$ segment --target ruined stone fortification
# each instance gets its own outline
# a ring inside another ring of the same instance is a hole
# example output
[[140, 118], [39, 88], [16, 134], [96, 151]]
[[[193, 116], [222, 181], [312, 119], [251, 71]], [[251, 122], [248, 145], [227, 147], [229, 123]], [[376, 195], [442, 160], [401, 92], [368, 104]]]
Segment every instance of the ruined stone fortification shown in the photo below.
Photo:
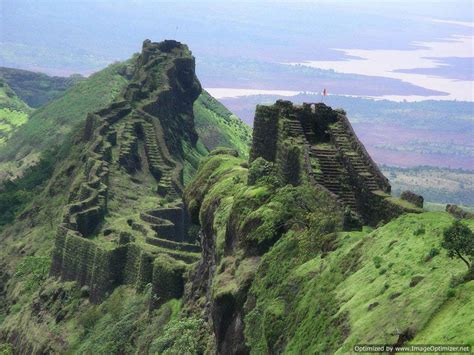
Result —
[[386, 222], [406, 211], [419, 212], [418, 208], [407, 201], [400, 203], [389, 195], [391, 188], [388, 180], [381, 172], [357, 137], [344, 111], [334, 110], [322, 103], [297, 106], [288, 101], [279, 100], [272, 106], [257, 106], [254, 123], [253, 142], [250, 154], [250, 162], [259, 157], [276, 164], [279, 177], [283, 183], [296, 185], [303, 181], [319, 185], [327, 189], [336, 200], [346, 208], [348, 218], [346, 223], [349, 228], [354, 223], [376, 225], [380, 222]]
[[58, 228], [51, 270], [51, 274], [65, 280], [73, 280], [89, 288], [91, 302], [99, 302], [119, 284], [130, 284], [141, 290], [147, 284], [152, 283], [152, 294], [150, 307], [156, 307], [171, 297], [180, 297], [183, 290], [183, 275], [189, 264], [199, 259], [200, 248], [187, 231], [189, 225], [185, 208], [180, 197], [183, 187], [183, 143], [193, 146], [198, 138], [194, 128], [192, 104], [202, 90], [194, 72], [194, 58], [186, 46], [174, 41], [155, 43], [146, 40], [134, 67], [131, 82], [118, 100], [106, 108], [88, 115], [83, 134], [84, 150], [82, 157], [82, 165], [76, 169], [76, 176], [65, 211], [62, 224]]

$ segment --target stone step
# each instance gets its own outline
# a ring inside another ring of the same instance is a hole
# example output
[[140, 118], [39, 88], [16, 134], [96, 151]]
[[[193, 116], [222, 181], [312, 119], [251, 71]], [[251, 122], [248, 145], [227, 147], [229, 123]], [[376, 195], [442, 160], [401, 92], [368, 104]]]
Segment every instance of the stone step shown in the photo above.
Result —
[[310, 148], [314, 151], [319, 152], [336, 152], [336, 150], [335, 149], [327, 148], [319, 148], [315, 146], [313, 146]]
[[319, 161], [333, 163], [331, 162], [336, 161], [338, 160], [336, 156], [322, 155], [315, 155], [316, 159], [317, 157]]
[[337, 151], [318, 151], [313, 150], [311, 151], [314, 155], [318, 156], [325, 157], [334, 157], [337, 153]]
[[170, 256], [175, 259], [180, 260], [186, 263], [187, 264], [192, 264], [200, 260], [201, 259], [201, 255], [197, 253], [182, 252], [164, 248], [159, 249], [161, 252]]
[[197, 253], [200, 253], [201, 249], [199, 245], [186, 243], [182, 243], [168, 240], [154, 237], [149, 237], [147, 238], [146, 239], [147, 243], [164, 248], [181, 251]]

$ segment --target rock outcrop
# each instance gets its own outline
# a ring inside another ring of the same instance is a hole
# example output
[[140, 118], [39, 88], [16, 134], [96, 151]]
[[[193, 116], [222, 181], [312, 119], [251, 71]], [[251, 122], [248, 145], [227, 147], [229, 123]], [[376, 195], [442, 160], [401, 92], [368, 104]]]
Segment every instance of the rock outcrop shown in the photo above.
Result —
[[454, 204], [447, 204], [446, 207], [446, 211], [454, 217], [458, 219], [474, 219], [474, 213], [466, 211], [460, 207]]
[[424, 199], [423, 196], [416, 194], [410, 191], [405, 191], [401, 193], [400, 198], [403, 200], [407, 201], [412, 204], [419, 208], [423, 208]]

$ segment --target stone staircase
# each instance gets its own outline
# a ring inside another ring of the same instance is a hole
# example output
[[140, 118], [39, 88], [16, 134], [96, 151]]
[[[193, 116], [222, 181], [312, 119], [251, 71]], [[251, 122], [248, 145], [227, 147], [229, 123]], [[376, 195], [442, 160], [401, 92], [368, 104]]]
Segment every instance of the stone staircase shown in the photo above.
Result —
[[139, 167], [137, 165], [139, 161], [138, 156], [138, 139], [135, 128], [135, 121], [129, 120], [125, 125], [121, 134], [120, 146], [119, 155], [119, 161], [120, 165], [124, 167], [127, 172], [132, 173]]
[[369, 168], [367, 164], [361, 156], [353, 146], [351, 138], [347, 131], [342, 128], [339, 124], [335, 124], [334, 126], [329, 129], [335, 143], [335, 144], [345, 156], [348, 160], [353, 169], [363, 180], [366, 187], [371, 191], [379, 190], [380, 188], [377, 183], [376, 177], [371, 173]]
[[303, 123], [302, 121], [301, 125], [303, 129], [304, 134], [307, 141], [311, 144], [315, 142], [316, 140], [316, 135], [311, 128], [311, 126], [309, 122], [308, 122]]
[[163, 171], [166, 164], [159, 149], [157, 144], [155, 131], [153, 126], [151, 123], [144, 121], [140, 121], [140, 123], [143, 133], [145, 145], [145, 149], [149, 165], [149, 169], [152, 175], [158, 180], [162, 179], [164, 173]]
[[151, 174], [159, 181], [158, 188], [158, 193], [163, 196], [167, 196], [171, 200], [177, 200], [180, 196], [173, 183], [173, 173], [174, 167], [171, 162], [166, 160], [158, 144], [155, 130], [153, 124], [145, 120], [141, 120], [140, 123], [144, 137], [145, 149]]
[[324, 148], [319, 148], [316, 146], [312, 146], [310, 150], [310, 156], [318, 160], [321, 172], [313, 174], [316, 182], [322, 185], [332, 192], [337, 195], [342, 203], [350, 207], [353, 211], [357, 211], [356, 198], [351, 186], [345, 186], [344, 183], [347, 176], [347, 172], [339, 160], [336, 149]]
[[289, 120], [285, 123], [290, 136], [298, 139], [302, 139], [304, 145], [309, 147], [309, 156], [319, 161], [320, 172], [312, 171], [312, 176], [317, 183], [323, 186], [336, 195], [343, 204], [348, 206], [354, 211], [356, 211], [356, 199], [353, 191], [349, 186], [345, 187], [343, 184], [347, 175], [346, 171], [336, 155], [338, 150], [334, 149], [319, 148], [316, 146], [310, 146], [307, 138], [313, 139], [315, 136], [308, 126], [306, 131], [302, 124], [294, 114], [289, 114]]
[[303, 138], [304, 140], [305, 135], [303, 129], [303, 128], [299, 120], [297, 119], [296, 115], [290, 115], [290, 120], [286, 122], [289, 133], [290, 136], [296, 138]]
[[146, 242], [151, 245], [158, 247], [160, 252], [164, 252], [176, 259], [181, 260], [187, 263], [192, 263], [199, 260], [201, 247], [199, 245], [186, 242], [186, 227], [184, 206], [182, 203], [175, 206], [159, 208], [140, 213], [140, 223], [133, 223], [132, 228], [141, 232], [145, 237]]
[[[175, 200], [179, 198], [179, 194], [173, 183], [173, 172], [175, 167], [170, 162], [165, 159], [157, 141], [156, 132], [152, 124], [138, 116], [133, 120], [128, 121], [122, 131], [121, 136], [121, 143], [119, 153], [119, 163], [131, 174], [139, 168], [140, 160], [138, 156], [138, 139], [143, 138], [146, 155], [150, 172], [158, 182], [158, 193], [163, 196], [167, 196], [170, 200]], [[140, 137], [137, 132], [141, 132], [144, 137]]]

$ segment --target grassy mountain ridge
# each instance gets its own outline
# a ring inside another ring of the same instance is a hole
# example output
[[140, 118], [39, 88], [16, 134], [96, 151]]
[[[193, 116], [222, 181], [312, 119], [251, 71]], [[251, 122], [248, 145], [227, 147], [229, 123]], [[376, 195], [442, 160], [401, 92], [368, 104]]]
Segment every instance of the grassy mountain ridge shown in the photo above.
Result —
[[27, 122], [28, 116], [32, 110], [25, 102], [21, 100], [4, 79], [0, 77], [0, 146], [4, 144], [10, 137], [16, 129]]
[[251, 140], [251, 128], [233, 114], [223, 105], [204, 90], [194, 105], [194, 109], [196, 128], [200, 137], [205, 143], [207, 147], [211, 150], [220, 146], [227, 147], [231, 147], [237, 150], [242, 157], [247, 155]]
[[33, 108], [37, 108], [58, 97], [66, 90], [77, 82], [85, 79], [79, 75], [74, 75], [66, 78], [50, 76], [42, 73], [38, 73], [25, 70], [10, 68], [0, 67], [0, 76], [23, 101]]
[[193, 105], [194, 120], [196, 132], [198, 133], [199, 139], [195, 150], [187, 146], [184, 147], [189, 154], [187, 157], [187, 162], [193, 162], [193, 164], [185, 163], [185, 184], [189, 183], [197, 171], [200, 160], [204, 156], [208, 154], [208, 151], [218, 148], [228, 148], [235, 149], [240, 156], [247, 157], [251, 141], [251, 128], [231, 112], [223, 105], [203, 89], [200, 95]]
[[38, 163], [42, 151], [54, 147], [60, 147], [66, 138], [76, 126], [83, 124], [87, 113], [103, 107], [110, 102], [124, 86], [127, 80], [118, 73], [124, 68], [120, 65], [114, 65], [88, 79], [81, 82], [67, 90], [62, 96], [33, 111], [26, 122], [10, 136], [7, 143], [0, 147], [0, 165], [2, 172], [0, 180], [15, 178], [22, 175], [26, 169]]
[[[269, 184], [262, 181], [256, 186], [245, 187], [247, 171], [239, 160], [230, 156], [211, 157], [201, 168], [194, 183], [188, 188], [189, 198], [197, 204], [202, 227], [216, 235], [215, 245], [217, 257], [211, 300], [213, 310], [232, 304], [231, 313], [245, 323], [244, 340], [251, 353], [348, 353], [356, 343], [397, 344], [409, 340], [413, 343], [473, 343], [468, 333], [455, 329], [468, 329], [473, 321], [472, 302], [462, 302], [470, 297], [473, 281], [462, 282], [462, 276], [467, 273], [466, 266], [458, 259], [450, 259], [441, 247], [443, 229], [452, 224], [453, 218], [445, 212], [427, 212], [420, 214], [406, 214], [375, 230], [368, 229], [358, 232], [339, 232], [337, 225], [337, 217], [320, 194], [312, 205], [308, 200], [308, 192], [299, 199], [286, 199], [285, 210], [290, 211], [300, 204], [309, 203], [310, 211], [306, 216], [310, 222], [297, 222], [289, 216], [285, 216], [286, 229], [277, 232], [279, 209], [272, 198], [276, 193]], [[277, 242], [258, 259], [252, 254], [247, 243], [262, 243], [267, 236]], [[216, 330], [217, 342], [224, 354], [232, 336], [238, 339], [238, 333]], [[213, 316], [215, 327], [217, 321], [232, 327], [234, 320], [228, 313], [222, 321], [217, 314]], [[245, 228], [252, 220], [259, 228]], [[232, 232], [239, 215], [237, 232]], [[247, 203], [238, 203], [243, 195]], [[474, 221], [470, 220], [468, 224], [473, 230]]]
[[4, 164], [13, 161], [18, 166], [20, 161], [28, 161], [37, 157], [40, 152], [46, 148], [61, 142], [68, 133], [76, 126], [84, 122], [86, 114], [104, 107], [112, 101], [124, 87], [127, 81], [123, 74], [126, 64], [114, 64], [104, 70], [93, 75], [88, 79], [78, 83], [65, 92], [61, 97], [34, 111], [25, 125], [13, 135], [8, 144], [0, 148], [0, 162]]
[[[4, 91], [6, 95], [0, 95], [0, 107], [5, 109], [0, 112], [9, 126], [4, 128], [5, 134], [4, 141], [10, 140], [8, 145], [0, 146], [0, 165], [3, 171], [0, 175], [0, 181], [7, 176], [13, 177], [21, 175], [23, 170], [37, 162], [41, 151], [50, 146], [62, 141], [73, 129], [84, 123], [86, 114], [107, 106], [123, 89], [128, 82], [127, 75], [127, 69], [134, 63], [132, 59], [127, 62], [113, 64], [86, 79], [74, 82], [74, 86], [70, 88], [59, 97], [34, 111], [29, 108], [5, 83]], [[235, 148], [243, 155], [247, 154], [248, 147], [250, 142], [250, 128], [207, 93], [204, 91], [194, 106], [196, 121], [196, 128], [204, 145], [211, 149], [220, 146]], [[43, 80], [46, 75], [21, 70]], [[11, 125], [19, 126], [24, 125], [20, 131], [10, 129]], [[1, 97], [8, 97], [7, 92], [11, 97], [2, 104]], [[25, 114], [30, 113], [29, 118]]]
[[[12, 345], [27, 352], [43, 351], [62, 352], [65, 346], [77, 352], [117, 349], [132, 336], [128, 331], [137, 331], [137, 323], [143, 332], [142, 341], [147, 347], [158, 348], [163, 345], [156, 342], [149, 321], [161, 323], [161, 327], [176, 319], [181, 302], [175, 301], [165, 305], [149, 319], [149, 295], [151, 291], [148, 286], [143, 293], [126, 286], [115, 291], [114, 306], [106, 306], [107, 302], [99, 306], [93, 306], [87, 296], [88, 291], [83, 290], [75, 283], [62, 283], [48, 277], [57, 227], [63, 220], [64, 207], [70, 202], [69, 192], [74, 190], [82, 180], [88, 165], [84, 161], [88, 144], [83, 136], [87, 130], [86, 115], [90, 110], [102, 108], [106, 100], [112, 101], [119, 87], [127, 87], [129, 80], [122, 76], [124, 65], [117, 64], [77, 84], [57, 99], [36, 111], [29, 121], [8, 141], [9, 149], [14, 150], [13, 146], [29, 145], [32, 152], [40, 156], [40, 163], [24, 170], [23, 176], [5, 184], [0, 194], [0, 211], [5, 218], [0, 231], [1, 255], [0, 293], [2, 300], [0, 304], [0, 339], [7, 344], [0, 348], [8, 352]], [[105, 220], [105, 228], [128, 228], [125, 214], [138, 206], [156, 208], [152, 195], [157, 193], [147, 188], [151, 181], [144, 172], [135, 174], [132, 180], [123, 171], [111, 166], [111, 201], [109, 207], [111, 214]], [[239, 135], [231, 132], [239, 129], [238, 119], [223, 108], [214, 103], [215, 107], [208, 106], [200, 111], [201, 122], [205, 128], [219, 121], [222, 134], [217, 131], [213, 135], [225, 137], [220, 143], [245, 152], [248, 141], [248, 129], [246, 133], [247, 141], [238, 141]], [[194, 144], [184, 139], [177, 143], [182, 144], [184, 163], [184, 180], [191, 179], [202, 157], [207, 154], [205, 136]], [[121, 306], [116, 305], [116, 300], [125, 294], [129, 295], [130, 302]], [[172, 255], [196, 256], [191, 253], [163, 250]], [[53, 141], [58, 142], [48, 154], [44, 149]], [[113, 317], [109, 310], [116, 307], [120, 308]], [[114, 245], [106, 238], [102, 241], [102, 245]], [[126, 129], [119, 136], [122, 147]], [[195, 111], [200, 109], [200, 100], [196, 100]], [[102, 330], [98, 333], [90, 331], [96, 326]], [[128, 191], [130, 184], [134, 186], [133, 195]], [[121, 333], [111, 326], [111, 322], [121, 329]], [[100, 345], [95, 335], [106, 341]], [[117, 158], [118, 150], [114, 148], [112, 155]], [[97, 97], [101, 93], [106, 93], [111, 96]], [[111, 345], [110, 338], [117, 344], [117, 348]], [[213, 99], [203, 93], [208, 101]], [[143, 73], [136, 77], [144, 79]], [[211, 123], [206, 123], [206, 114]], [[132, 85], [126, 90], [133, 90]], [[122, 92], [116, 95], [126, 95]]]

